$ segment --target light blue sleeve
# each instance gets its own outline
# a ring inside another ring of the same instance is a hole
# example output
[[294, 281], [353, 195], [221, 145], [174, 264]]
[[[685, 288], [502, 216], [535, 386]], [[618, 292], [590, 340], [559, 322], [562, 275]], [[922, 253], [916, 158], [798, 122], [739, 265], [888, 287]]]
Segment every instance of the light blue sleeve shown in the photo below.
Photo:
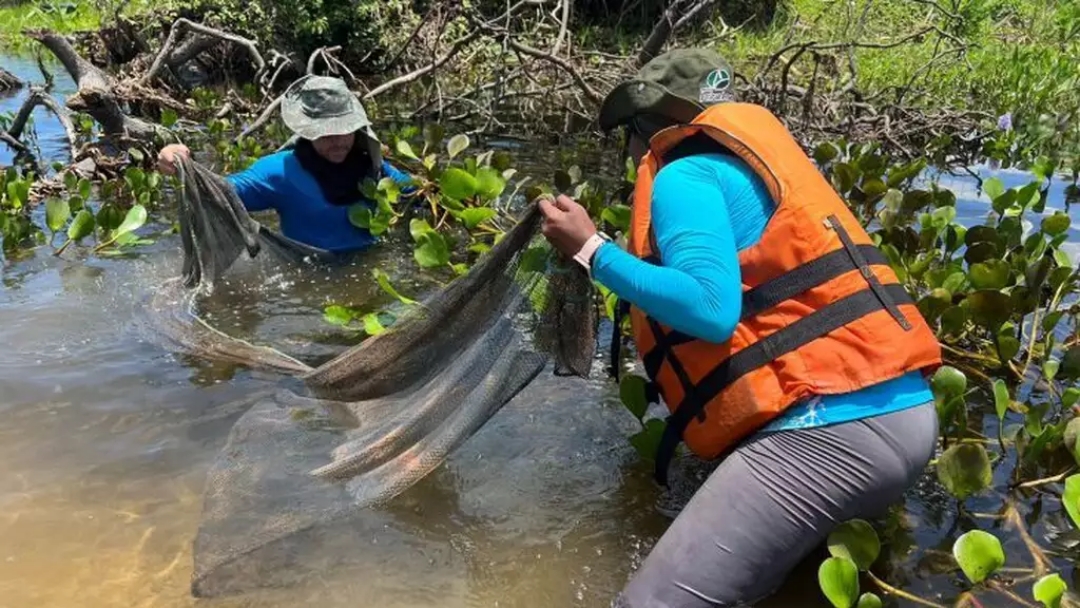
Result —
[[[672, 162], [662, 169], [653, 184], [652, 221], [663, 265], [657, 266], [640, 260], [611, 243], [603, 245], [594, 257], [593, 272], [595, 279], [663, 324], [700, 339], [716, 343], [725, 342], [732, 335], [741, 315], [742, 291], [737, 249], [723, 188], [719, 184], [720, 179], [728, 179], [727, 173], [697, 157], [689, 157]], [[731, 179], [750, 180], [746, 174], [732, 170]]]
[[283, 164], [276, 154], [261, 158], [247, 169], [226, 177], [226, 180], [232, 184], [245, 207], [250, 212], [260, 211], [277, 208], [278, 190], [277, 186], [283, 177]]

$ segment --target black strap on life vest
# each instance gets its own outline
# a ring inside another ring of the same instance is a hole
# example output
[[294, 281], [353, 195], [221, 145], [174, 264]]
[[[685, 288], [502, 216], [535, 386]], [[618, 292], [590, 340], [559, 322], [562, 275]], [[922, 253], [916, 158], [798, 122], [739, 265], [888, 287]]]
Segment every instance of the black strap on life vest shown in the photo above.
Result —
[[913, 327], [897, 306], [913, 302], [901, 284], [882, 285], [870, 269], [870, 265], [887, 265], [887, 261], [877, 249], [870, 246], [856, 246], [835, 216], [829, 216], [828, 226], [839, 234], [843, 247], [760, 285], [744, 294], [743, 320], [764, 312], [780, 303], [856, 269], [868, 281], [868, 288], [845, 297], [765, 337], [721, 362], [695, 385], [690, 382], [672, 347], [694, 339], [677, 332], [664, 333], [659, 324], [650, 319], [650, 324], [657, 345], [642, 357], [646, 370], [654, 382], [661, 365], [667, 361], [683, 386], [685, 397], [669, 417], [657, 451], [655, 477], [661, 485], [667, 485], [667, 470], [685, 430], [693, 419], [704, 420], [706, 404], [743, 376], [838, 329], [879, 310], [886, 309], [906, 331]]

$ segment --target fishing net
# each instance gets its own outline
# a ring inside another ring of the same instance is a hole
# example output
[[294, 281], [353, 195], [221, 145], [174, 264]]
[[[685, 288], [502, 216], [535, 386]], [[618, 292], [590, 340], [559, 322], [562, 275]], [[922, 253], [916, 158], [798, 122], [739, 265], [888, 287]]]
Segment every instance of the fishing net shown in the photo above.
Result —
[[404, 315], [386, 333], [371, 337], [315, 369], [279, 350], [229, 337], [198, 318], [193, 294], [208, 292], [240, 256], [265, 252], [288, 263], [321, 263], [333, 260], [333, 254], [292, 241], [251, 219], [229, 184], [192, 160], [180, 159], [181, 190], [180, 225], [184, 255], [183, 274], [153, 294], [149, 305], [157, 328], [177, 346], [196, 354], [287, 374], [278, 390], [254, 398], [252, 407], [239, 418], [207, 478], [202, 521], [195, 541], [192, 589], [196, 596], [217, 596], [259, 587], [285, 584], [310, 540], [322, 527], [394, 498], [430, 473], [554, 360], [554, 373], [587, 377], [593, 361], [597, 317], [588, 276], [551, 251], [538, 233], [541, 217], [536, 205], [530, 205], [512, 229], [464, 275]]

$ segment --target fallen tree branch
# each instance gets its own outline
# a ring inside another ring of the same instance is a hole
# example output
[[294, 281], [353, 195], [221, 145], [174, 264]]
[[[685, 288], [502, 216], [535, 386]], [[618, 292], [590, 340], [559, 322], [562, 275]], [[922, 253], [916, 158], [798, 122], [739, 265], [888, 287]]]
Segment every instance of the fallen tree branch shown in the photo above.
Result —
[[18, 89], [23, 86], [23, 81], [13, 74], [0, 67], [0, 92]]
[[66, 38], [46, 30], [31, 30], [24, 32], [28, 37], [39, 42], [57, 57], [77, 85], [77, 92], [68, 98], [66, 104], [68, 108], [88, 114], [101, 125], [107, 137], [129, 137], [146, 142], [154, 140], [155, 135], [169, 136], [168, 130], [159, 125], [128, 116], [122, 109], [114, 88], [116, 84], [113, 78], [80, 56]]
[[184, 32], [189, 31], [212, 38], [233, 43], [246, 49], [251, 56], [256, 68], [256, 81], [260, 80], [266, 68], [266, 64], [254, 41], [234, 34], [196, 23], [181, 17], [174, 22], [169, 35], [150, 68], [140, 81], [142, 85], [147, 85], [155, 78], [162, 68], [167, 58], [171, 56], [176, 45]]

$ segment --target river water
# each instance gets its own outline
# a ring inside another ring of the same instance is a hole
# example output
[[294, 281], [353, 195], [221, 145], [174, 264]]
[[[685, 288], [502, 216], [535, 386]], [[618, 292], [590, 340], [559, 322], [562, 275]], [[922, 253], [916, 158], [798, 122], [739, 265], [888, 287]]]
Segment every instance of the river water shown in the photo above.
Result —
[[[0, 608], [49, 607], [314, 606], [605, 607], [668, 524], [649, 472], [625, 440], [636, 424], [618, 402], [617, 393], [601, 379], [557, 382], [546, 372], [435, 472], [385, 508], [370, 510], [299, 558], [307, 567], [281, 587], [223, 599], [197, 600], [191, 597], [192, 541], [198, 528], [205, 475], [244, 406], [243, 397], [276, 382], [272, 376], [174, 354], [154, 341], [137, 314], [138, 304], [163, 281], [180, 272], [179, 241], [163, 235], [136, 255], [113, 258], [54, 257], [46, 247], [3, 267], [0, 300], [0, 452]], [[222, 329], [316, 359], [328, 356], [351, 339], [321, 322], [320, 310], [329, 302], [376, 307], [384, 304], [364, 269], [330, 281], [245, 261], [206, 306]], [[927, 482], [914, 490], [894, 521], [898, 528], [887, 554], [891, 579], [918, 593], [956, 595], [953, 577], [938, 575], [931, 558], [915, 549], [947, 549], [955, 535], [955, 507]], [[767, 606], [809, 608], [826, 605], [813, 579], [820, 555], [814, 555]], [[40, 110], [34, 114], [43, 154], [65, 160], [64, 139], [53, 119]], [[966, 179], [947, 182], [958, 191], [960, 216], [975, 223], [988, 212]], [[32, 62], [3, 57], [3, 66], [28, 79], [40, 79]], [[398, 252], [390, 245], [362, 264], [385, 267]], [[424, 285], [392, 271], [399, 288], [411, 296]], [[72, 91], [71, 81], [57, 72], [57, 96]], [[1024, 557], [1018, 542], [1004, 531], [1010, 556]], [[999, 499], [972, 500], [976, 510], [995, 510]], [[18, 108], [19, 96], [0, 99], [0, 113]], [[1008, 186], [1027, 181], [1023, 174], [1004, 173]], [[11, 159], [0, 149], [0, 165]]]

